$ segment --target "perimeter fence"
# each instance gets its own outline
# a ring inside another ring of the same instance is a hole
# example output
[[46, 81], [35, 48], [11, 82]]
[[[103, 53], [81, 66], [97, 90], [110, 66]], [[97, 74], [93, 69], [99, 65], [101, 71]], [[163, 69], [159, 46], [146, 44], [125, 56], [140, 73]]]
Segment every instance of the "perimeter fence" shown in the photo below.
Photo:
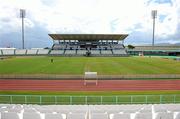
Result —
[[98, 105], [109, 104], [115, 105], [116, 104], [159, 104], [176, 103], [180, 103], [180, 95], [126, 95], [108, 96], [71, 96], [53, 95], [0, 95], [0, 104], [30, 104], [49, 105], [72, 105], [79, 104], [83, 105], [94, 104]]

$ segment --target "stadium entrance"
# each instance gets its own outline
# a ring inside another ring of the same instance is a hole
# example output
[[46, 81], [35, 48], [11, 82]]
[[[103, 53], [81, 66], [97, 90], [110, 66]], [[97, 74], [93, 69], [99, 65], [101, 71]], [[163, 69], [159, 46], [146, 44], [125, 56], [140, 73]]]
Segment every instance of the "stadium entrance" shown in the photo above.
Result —
[[122, 43], [122, 41], [129, 35], [127, 34], [49, 34], [49, 35], [53, 40], [53, 44], [52, 49], [50, 54], [53, 55], [74, 56], [128, 56], [124, 46]]

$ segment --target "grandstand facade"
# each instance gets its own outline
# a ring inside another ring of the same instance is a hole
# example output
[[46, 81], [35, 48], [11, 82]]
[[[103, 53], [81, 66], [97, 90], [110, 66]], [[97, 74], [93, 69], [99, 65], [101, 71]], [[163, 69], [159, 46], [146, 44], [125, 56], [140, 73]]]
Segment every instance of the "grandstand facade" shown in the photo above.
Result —
[[53, 40], [53, 45], [50, 54], [53, 55], [73, 56], [127, 56], [127, 53], [124, 46], [121, 42], [122, 41], [129, 35], [126, 34], [49, 34], [49, 35]]

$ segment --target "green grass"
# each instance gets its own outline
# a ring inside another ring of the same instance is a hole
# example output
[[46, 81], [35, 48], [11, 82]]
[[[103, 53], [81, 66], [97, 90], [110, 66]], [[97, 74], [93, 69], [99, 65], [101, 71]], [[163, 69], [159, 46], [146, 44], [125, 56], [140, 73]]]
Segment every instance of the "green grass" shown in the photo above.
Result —
[[155, 90], [149, 91], [7, 91], [1, 90], [0, 93], [0, 95], [53, 95], [70, 96], [108, 96], [125, 95], [153, 95], [151, 94], [156, 95], [164, 95], [169, 94], [167, 95], [179, 94], [180, 96], [180, 91], [178, 90], [161, 90], [153, 91]]
[[0, 91], [0, 103], [4, 103], [23, 104], [72, 104], [139, 104], [168, 103], [180, 103], [180, 92], [178, 91], [127, 91], [99, 92], [57, 92], [37, 91]]
[[[0, 60], [0, 74], [49, 74], [76, 75], [80, 75], [84, 73], [86, 71], [94, 71], [99, 73], [97, 74], [111, 75], [132, 74], [180, 74], [180, 62], [176, 61], [172, 59], [164, 59], [157, 57], [150, 57], [152, 58], [147, 57], [11, 57], [13, 58], [3, 59], [5, 60]], [[53, 58], [55, 62], [51, 63], [50, 61], [51, 58]]]

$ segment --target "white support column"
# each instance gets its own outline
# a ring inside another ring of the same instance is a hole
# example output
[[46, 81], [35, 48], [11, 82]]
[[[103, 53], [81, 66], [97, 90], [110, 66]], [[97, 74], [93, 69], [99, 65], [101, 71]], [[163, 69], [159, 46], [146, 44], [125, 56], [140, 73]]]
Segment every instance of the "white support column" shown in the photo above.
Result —
[[40, 95], [39, 100], [40, 106], [42, 103], [42, 95], [41, 97]]
[[72, 96], [70, 96], [70, 103], [72, 106]]
[[27, 104], [27, 96], [25, 94], [25, 104]]
[[118, 96], [116, 96], [116, 104], [118, 104]]
[[173, 96], [174, 100], [173, 102], [176, 103], [176, 95]]
[[133, 96], [131, 96], [131, 105], [133, 101]]
[[57, 105], [57, 96], [55, 96], [55, 105]]
[[10, 104], [12, 104], [12, 94], [10, 97]]
[[162, 102], [162, 95], [160, 95], [160, 105]]
[[87, 96], [85, 96], [85, 103], [87, 106]]
[[101, 105], [103, 101], [103, 97], [101, 95]]

